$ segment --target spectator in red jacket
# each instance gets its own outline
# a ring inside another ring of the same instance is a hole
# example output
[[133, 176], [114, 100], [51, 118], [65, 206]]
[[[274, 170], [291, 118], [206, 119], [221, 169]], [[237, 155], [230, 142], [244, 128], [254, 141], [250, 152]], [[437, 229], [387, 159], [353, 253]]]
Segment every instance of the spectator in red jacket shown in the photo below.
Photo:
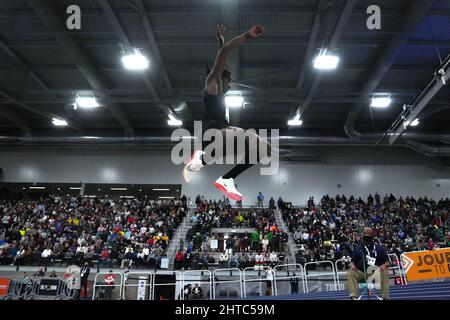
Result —
[[106, 247], [101, 251], [100, 258], [100, 262], [99, 260], [100, 267], [105, 267], [109, 259], [109, 252], [107, 248]]
[[183, 265], [184, 255], [182, 251], [180, 250], [176, 253], [174, 264], [174, 269], [177, 270], [181, 269]]

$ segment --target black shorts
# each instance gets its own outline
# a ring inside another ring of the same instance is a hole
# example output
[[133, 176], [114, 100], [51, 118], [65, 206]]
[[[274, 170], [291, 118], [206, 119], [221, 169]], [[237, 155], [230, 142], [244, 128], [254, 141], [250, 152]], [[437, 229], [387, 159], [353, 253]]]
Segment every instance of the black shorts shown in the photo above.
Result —
[[[202, 135], [209, 129], [213, 129], [220, 130], [226, 128], [230, 126], [228, 122], [225, 119], [220, 121], [216, 120], [203, 120], [202, 125]], [[202, 145], [203, 151], [211, 142], [209, 141], [203, 141]]]
[[203, 120], [202, 125], [202, 133], [209, 129], [215, 129], [220, 130], [226, 128], [230, 126], [228, 122], [225, 119], [220, 121], [216, 120]]

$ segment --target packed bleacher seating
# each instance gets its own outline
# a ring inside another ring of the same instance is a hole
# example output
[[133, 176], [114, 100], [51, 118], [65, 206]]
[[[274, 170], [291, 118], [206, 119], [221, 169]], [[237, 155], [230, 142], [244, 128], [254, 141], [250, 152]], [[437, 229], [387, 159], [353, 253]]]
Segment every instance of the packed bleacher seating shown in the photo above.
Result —
[[[99, 267], [136, 267], [153, 268], [158, 266], [168, 247], [169, 243], [188, 210], [186, 200], [161, 202], [142, 200], [109, 200], [49, 197], [37, 200], [1, 200], [0, 205], [0, 265], [82, 265], [85, 261], [98, 263]], [[298, 247], [296, 261], [302, 264], [310, 261], [337, 260], [351, 255], [354, 247], [360, 240], [360, 232], [364, 226], [374, 227], [377, 240], [387, 248], [389, 253], [399, 255], [404, 251], [427, 250], [448, 246], [450, 242], [450, 199], [442, 199], [437, 202], [426, 197], [415, 199], [411, 197], [397, 199], [392, 195], [382, 198], [376, 194], [364, 201], [360, 198], [340, 196], [333, 198], [326, 195], [317, 204], [311, 196], [306, 207], [295, 207], [279, 199], [276, 205], [280, 208], [285, 223]], [[197, 197], [191, 219], [192, 225], [183, 241], [182, 249], [174, 257], [175, 269], [206, 269], [212, 266], [245, 268], [257, 265], [274, 265], [283, 263], [289, 250], [288, 243], [289, 235], [277, 225], [274, 208], [250, 208], [232, 207], [226, 199], [216, 202]], [[227, 238], [216, 232], [217, 227], [238, 230]], [[216, 239], [220, 246], [210, 244]]]
[[350, 256], [355, 245], [359, 242], [362, 228], [368, 225], [375, 230], [377, 241], [386, 247], [389, 253], [399, 255], [404, 251], [432, 250], [436, 248], [449, 246], [450, 240], [450, 202], [448, 198], [436, 202], [426, 197], [417, 199], [410, 197], [397, 199], [392, 194], [381, 199], [380, 195], [376, 192], [375, 196], [370, 195], [366, 201], [352, 197], [338, 196], [334, 198], [325, 195], [317, 205], [311, 196], [305, 209], [286, 205], [282, 211], [283, 218], [297, 243], [302, 249], [298, 251], [296, 260], [302, 263], [310, 261], [336, 260], [346, 256]]
[[83, 261], [93, 262], [97, 261], [100, 267], [129, 266], [157, 267], [175, 231], [187, 212], [185, 205], [175, 201], [159, 202], [143, 200], [105, 200], [78, 198], [61, 199], [57, 197], [50, 197], [39, 200], [4, 200], [0, 202], [0, 227], [2, 231], [0, 243], [0, 265], [42, 265], [55, 264], [66, 265], [73, 264], [82, 265]]
[[[287, 251], [288, 233], [277, 227], [274, 208], [232, 208], [227, 201], [209, 201], [197, 196], [196, 203], [196, 208], [191, 217], [192, 226], [188, 231], [186, 237], [186, 244], [184, 250], [178, 252], [175, 258], [175, 269], [187, 269], [206, 268], [217, 260], [214, 256], [220, 261], [215, 264], [222, 268], [230, 267], [235, 268], [243, 268], [258, 265], [273, 265], [284, 262], [285, 252]], [[217, 228], [223, 228], [236, 230], [231, 236], [216, 233]], [[218, 247], [212, 246], [212, 242], [221, 243]], [[238, 232], [243, 229], [247, 231]]]

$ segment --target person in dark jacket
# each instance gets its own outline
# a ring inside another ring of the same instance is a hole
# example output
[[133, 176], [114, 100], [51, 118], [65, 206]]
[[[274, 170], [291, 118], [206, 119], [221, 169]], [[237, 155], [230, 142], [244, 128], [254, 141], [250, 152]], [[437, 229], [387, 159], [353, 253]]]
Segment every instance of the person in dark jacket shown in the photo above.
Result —
[[350, 298], [356, 301], [358, 294], [358, 283], [363, 280], [366, 281], [370, 274], [366, 273], [369, 267], [379, 267], [380, 273], [381, 287], [382, 299], [389, 299], [389, 280], [388, 269], [390, 264], [388, 254], [385, 248], [374, 242], [374, 234], [372, 228], [365, 228], [363, 232], [363, 243], [356, 247], [353, 253], [350, 265], [350, 269], [347, 273], [348, 279], [348, 286], [350, 293]]
[[82, 269], [81, 268], [80, 277], [81, 283], [80, 296], [84, 288], [84, 297], [87, 298], [88, 296], [88, 280], [90, 272], [89, 262], [86, 262], [85, 263]]
[[290, 279], [291, 290], [291, 294], [298, 294], [299, 286], [299, 280], [295, 273], [293, 274], [293, 278]]

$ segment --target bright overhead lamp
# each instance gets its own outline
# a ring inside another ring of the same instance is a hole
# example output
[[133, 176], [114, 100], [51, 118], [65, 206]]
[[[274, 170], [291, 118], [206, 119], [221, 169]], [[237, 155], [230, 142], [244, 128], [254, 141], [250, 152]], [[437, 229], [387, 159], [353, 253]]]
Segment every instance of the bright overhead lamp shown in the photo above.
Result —
[[114, 188], [110, 188], [111, 191], [127, 191], [127, 188], [116, 188], [112, 187]]
[[390, 96], [385, 97], [377, 96], [373, 96], [371, 100], [371, 107], [374, 108], [386, 108], [390, 106], [392, 102], [392, 100], [390, 97]]
[[79, 187], [71, 187], [68, 189], [73, 190], [80, 190], [83, 188]]
[[129, 70], [143, 70], [148, 69], [150, 63], [148, 59], [140, 52], [140, 50], [135, 48], [132, 54], [128, 54], [123, 56], [122, 58], [122, 62], [125, 68]]
[[44, 190], [47, 188], [45, 187], [29, 187], [29, 189], [34, 190]]
[[336, 69], [339, 63], [340, 59], [337, 55], [335, 55], [327, 53], [327, 49], [323, 49], [315, 59], [314, 58], [313, 64], [315, 69], [322, 70], [332, 70]]
[[161, 199], [173, 199], [176, 197], [170, 196], [161, 196], [157, 198]]
[[100, 105], [95, 97], [84, 97], [80, 96], [76, 98], [76, 106], [80, 108], [87, 109], [92, 109], [100, 107]]
[[300, 115], [296, 115], [293, 119], [289, 120], [288, 121], [288, 126], [300, 126], [304, 123], [303, 122], [300, 118]]
[[153, 191], [170, 191], [170, 189], [154, 188]]
[[244, 104], [244, 98], [240, 95], [227, 95], [225, 98], [225, 103], [227, 107], [232, 108], [241, 108]]
[[416, 119], [411, 122], [410, 126], [415, 127], [419, 125], [420, 123], [419, 119], [416, 118]]
[[56, 126], [66, 126], [68, 125], [67, 121], [63, 119], [53, 118], [52, 121], [53, 125]]
[[406, 124], [405, 122], [406, 126], [414, 127], [417, 127], [420, 123], [419, 119], [417, 118], [411, 122], [408, 122], [407, 120]]
[[181, 121], [177, 119], [172, 115], [169, 115], [169, 120], [167, 122], [169, 126], [180, 126], [182, 125], [182, 121]]

